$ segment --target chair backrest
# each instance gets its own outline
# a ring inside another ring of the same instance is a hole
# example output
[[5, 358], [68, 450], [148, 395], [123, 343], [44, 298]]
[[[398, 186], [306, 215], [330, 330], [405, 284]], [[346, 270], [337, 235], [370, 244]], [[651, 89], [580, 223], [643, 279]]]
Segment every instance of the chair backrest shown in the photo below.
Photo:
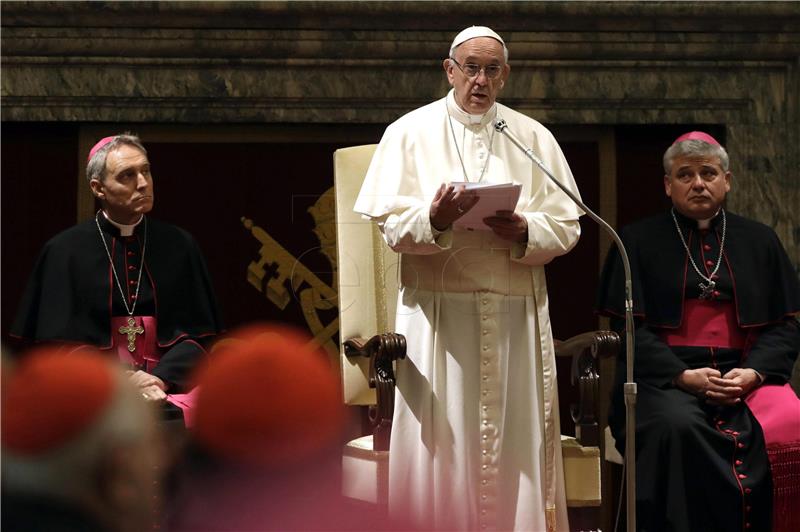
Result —
[[[397, 303], [399, 256], [387, 246], [375, 224], [352, 210], [376, 147], [374, 144], [340, 149], [334, 152], [334, 179], [336, 202], [336, 216], [340, 346], [347, 339], [355, 337], [369, 338], [376, 334], [393, 330]], [[375, 404], [375, 390], [369, 388], [368, 379], [369, 361], [365, 358], [349, 359], [340, 351], [341, 368], [345, 403], [353, 405]]]

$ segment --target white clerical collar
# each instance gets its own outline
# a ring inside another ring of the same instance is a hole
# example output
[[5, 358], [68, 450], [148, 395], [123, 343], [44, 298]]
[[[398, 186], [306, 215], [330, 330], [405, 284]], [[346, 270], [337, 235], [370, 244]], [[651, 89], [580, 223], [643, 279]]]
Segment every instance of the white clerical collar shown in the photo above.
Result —
[[113, 225], [119, 229], [121, 236], [131, 236], [133, 233], [135, 228], [143, 219], [144, 215], [141, 216], [138, 221], [133, 224], [129, 225], [121, 224], [113, 220], [109, 217], [105, 211], [102, 211], [106, 219]]
[[492, 106], [485, 114], [470, 114], [463, 110], [458, 104], [455, 99], [454, 89], [451, 89], [446, 98], [446, 102], [450, 116], [464, 125], [485, 125], [491, 121], [497, 114], [497, 106], [496, 101]]
[[718, 216], [720, 212], [719, 208], [718, 210], [711, 218], [705, 219], [698, 219], [697, 221], [698, 229], [701, 230], [709, 229], [712, 220]]

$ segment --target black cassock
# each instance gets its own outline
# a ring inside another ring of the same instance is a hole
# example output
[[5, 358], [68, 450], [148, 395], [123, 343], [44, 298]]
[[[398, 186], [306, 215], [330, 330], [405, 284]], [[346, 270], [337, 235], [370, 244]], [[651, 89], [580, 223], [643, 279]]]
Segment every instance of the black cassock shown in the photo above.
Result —
[[[620, 233], [631, 260], [636, 328], [634, 374], [638, 389], [636, 412], [637, 522], [640, 530], [686, 530], [697, 531], [770, 530], [772, 507], [772, 481], [762, 428], [744, 401], [729, 407], [714, 406], [672, 385], [673, 379], [686, 369], [714, 367], [724, 374], [734, 367], [753, 368], [766, 378], [765, 383], [784, 384], [789, 378], [800, 344], [800, 331], [791, 314], [800, 312], [800, 290], [797, 276], [775, 232], [763, 225], [727, 212], [727, 229], [722, 260], [710, 304], [731, 307], [738, 333], [746, 339], [742, 348], [723, 348], [668, 345], [664, 336], [681, 327], [686, 305], [701, 296], [701, 280], [690, 263], [670, 212], [628, 226]], [[612, 327], [624, 334], [624, 272], [618, 251], [612, 247], [602, 272], [597, 309], [612, 318]], [[709, 278], [719, 255], [722, 232], [722, 215], [715, 216], [708, 231], [699, 231], [696, 222], [676, 213], [682, 232], [697, 266]], [[627, 367], [622, 352], [617, 364], [609, 422], [618, 446], [623, 451], [625, 414], [622, 387]]]
[[[99, 212], [95, 219], [77, 225], [55, 236], [42, 249], [21, 302], [11, 334], [26, 341], [86, 344], [109, 350], [123, 338], [112, 339], [112, 317], [128, 316], [119, 287], [124, 291], [129, 308], [135, 303], [134, 316], [154, 316], [157, 321], [157, 343], [160, 359], [150, 372], [168, 384], [170, 393], [185, 391], [190, 373], [205, 352], [204, 344], [221, 330], [215, 299], [204, 259], [196, 243], [189, 233], [177, 227], [148, 217], [137, 225], [132, 236], [121, 238], [119, 230]], [[114, 260], [119, 286], [109, 263], [108, 255], [98, 230], [99, 223], [106, 245]]]

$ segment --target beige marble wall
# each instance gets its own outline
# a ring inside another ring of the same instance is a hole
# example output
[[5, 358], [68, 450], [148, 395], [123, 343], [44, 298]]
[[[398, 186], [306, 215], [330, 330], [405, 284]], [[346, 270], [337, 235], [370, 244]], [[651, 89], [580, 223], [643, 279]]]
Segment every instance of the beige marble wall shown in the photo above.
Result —
[[406, 111], [442, 95], [447, 88], [439, 65], [455, 32], [470, 24], [490, 24], [506, 37], [511, 52], [512, 78], [501, 100], [547, 123], [599, 125], [665, 123], [725, 123], [735, 180], [729, 208], [774, 226], [796, 265], [800, 267], [800, 108], [798, 100], [800, 53], [800, 2], [503, 2], [484, 3], [432, 2], [312, 2], [2, 3], [2, 120], [195, 124], [204, 123], [387, 123]]

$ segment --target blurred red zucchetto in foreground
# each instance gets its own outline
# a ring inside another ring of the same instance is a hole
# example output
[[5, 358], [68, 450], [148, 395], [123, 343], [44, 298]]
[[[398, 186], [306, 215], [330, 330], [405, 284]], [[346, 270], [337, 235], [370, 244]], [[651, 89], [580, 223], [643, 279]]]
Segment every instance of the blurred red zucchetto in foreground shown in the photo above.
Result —
[[252, 326], [235, 333], [220, 341], [210, 355], [209, 362], [199, 370], [195, 380], [198, 386], [194, 431], [197, 441], [210, 452], [224, 459], [270, 467], [287, 467], [309, 459], [338, 443], [344, 423], [344, 408], [342, 403], [338, 374], [330, 365], [327, 354], [314, 343], [310, 337], [296, 329], [283, 326]]
[[2, 448], [19, 455], [33, 456], [56, 450], [79, 436], [102, 417], [109, 408], [118, 384], [112, 368], [104, 357], [96, 353], [80, 352], [68, 354], [61, 350], [55, 348], [39, 350], [28, 355], [9, 375], [3, 375], [2, 410]]

